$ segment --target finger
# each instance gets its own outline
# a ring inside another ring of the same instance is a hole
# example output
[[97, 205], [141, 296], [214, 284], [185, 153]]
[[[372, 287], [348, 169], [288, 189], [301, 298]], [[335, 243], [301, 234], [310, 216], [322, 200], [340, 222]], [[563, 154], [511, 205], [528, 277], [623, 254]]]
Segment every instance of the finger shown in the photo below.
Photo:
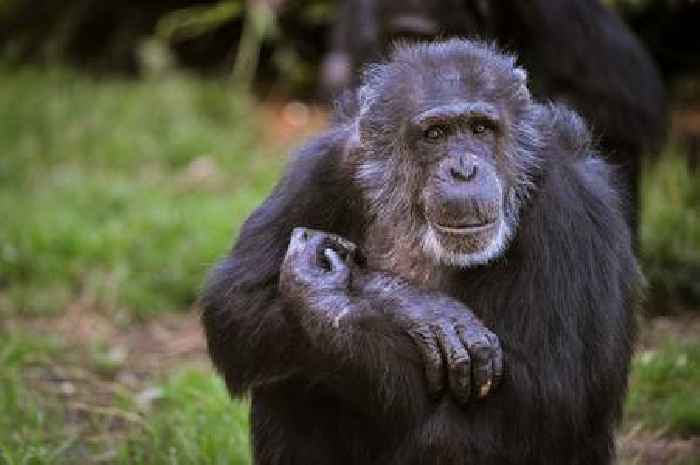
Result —
[[330, 248], [327, 244], [327, 236], [324, 234], [317, 233], [309, 235], [304, 247], [303, 253], [305, 257], [303, 261], [308, 272], [315, 275], [328, 273], [334, 271], [333, 263], [330, 258], [326, 253], [326, 249]]
[[326, 248], [323, 252], [325, 257], [329, 262], [331, 267], [330, 272], [337, 272], [346, 270], [348, 268], [346, 264], [336, 251], [330, 248]]
[[345, 252], [348, 257], [352, 257], [358, 247], [355, 244], [344, 238], [340, 236], [336, 235], [332, 235], [331, 238], [334, 243]]
[[338, 254], [333, 249], [324, 249], [324, 257], [328, 262], [329, 269], [326, 273], [326, 280], [336, 286], [348, 286], [350, 279], [350, 269]]
[[472, 362], [470, 356], [455, 329], [451, 324], [441, 324], [435, 328], [438, 342], [446, 360], [450, 390], [458, 402], [464, 404], [468, 402], [471, 394], [471, 366]]
[[472, 359], [472, 372], [473, 392], [475, 398], [485, 398], [495, 386], [494, 369], [493, 359], [495, 354], [494, 348], [490, 340], [485, 334], [481, 335], [475, 342], [472, 337], [470, 345], [468, 342], [467, 335], [460, 329], [460, 336], [467, 346]]
[[504, 358], [502, 349], [498, 338], [494, 333], [490, 337], [491, 341], [491, 345], [493, 349], [492, 362], [493, 369], [494, 387], [498, 386], [501, 382], [503, 378], [504, 372]]
[[493, 351], [491, 347], [487, 346], [477, 346], [471, 352], [474, 360], [473, 369], [473, 377], [474, 391], [480, 399], [487, 396], [495, 386], [495, 382], [493, 368]]
[[444, 388], [443, 361], [441, 353], [434, 335], [428, 326], [424, 326], [409, 332], [418, 350], [423, 362], [429, 392], [431, 396], [438, 397], [442, 392]]

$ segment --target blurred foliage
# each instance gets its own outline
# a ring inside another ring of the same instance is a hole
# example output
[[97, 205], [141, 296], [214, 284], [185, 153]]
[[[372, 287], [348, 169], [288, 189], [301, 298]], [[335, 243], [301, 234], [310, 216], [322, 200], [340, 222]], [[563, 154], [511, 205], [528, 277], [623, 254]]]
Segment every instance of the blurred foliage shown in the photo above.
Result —
[[678, 303], [700, 303], [700, 180], [697, 173], [690, 170], [680, 147], [676, 146], [668, 150], [660, 160], [646, 162], [643, 179], [641, 231], [642, 253], [645, 272], [651, 284], [652, 296], [652, 308], [658, 309], [662, 307], [666, 309]]
[[251, 2], [246, 15], [240, 40], [238, 46], [231, 78], [240, 91], [248, 92], [251, 88], [255, 78], [261, 51], [262, 44], [266, 37], [271, 34], [275, 24], [275, 11], [263, 1]]
[[[612, 2], [629, 26], [642, 40], [654, 58], [667, 82], [672, 83], [685, 76], [697, 74], [700, 70], [700, 35], [696, 33], [697, 26], [700, 22], [700, 2], [693, 0], [613, 0]], [[700, 98], [700, 93], [693, 96], [696, 100]]]
[[195, 38], [221, 26], [228, 22], [239, 18], [244, 13], [244, 4], [243, 0], [237, 1], [224, 1], [220, 3], [211, 5], [196, 5], [173, 11], [166, 14], [158, 20], [156, 27], [156, 34], [168, 41]]
[[668, 434], [675, 434], [687, 437], [700, 434], [700, 397], [697, 390], [700, 385], [700, 344], [678, 344], [670, 341], [659, 350], [650, 350], [642, 352], [634, 361], [631, 383], [632, 388], [627, 400], [627, 421], [632, 423], [641, 422], [645, 428], [663, 430]]
[[205, 272], [230, 244], [233, 226], [238, 225], [275, 182], [284, 159], [266, 157], [259, 147], [254, 113], [250, 111], [247, 98], [220, 85], [173, 76], [144, 82], [94, 81], [56, 70], [47, 75], [30, 70], [2, 71], [0, 79], [0, 152], [0, 212], [8, 219], [0, 230], [0, 287], [7, 298], [0, 301], [0, 314], [11, 312], [34, 314], [61, 310], [67, 302], [83, 298], [99, 309], [126, 318], [185, 308], [193, 302]]
[[256, 78], [277, 90], [310, 96], [315, 90], [316, 69], [324, 52], [328, 29], [333, 17], [335, 2], [330, 0], [252, 1], [237, 0], [207, 1], [181, 0], [155, 0], [143, 5], [113, 0], [45, 0], [39, 3], [29, 0], [13, 0], [0, 8], [0, 58], [22, 63], [29, 60], [47, 64], [68, 63], [88, 70], [139, 73], [144, 72], [142, 60], [144, 43], [148, 48], [155, 38], [166, 46], [176, 65], [204, 72], [229, 75], [234, 69], [234, 81], [246, 87]]
[[[219, 0], [152, 0], [146, 3], [122, 2], [115, 0], [0, 0], [0, 57], [21, 62], [68, 63], [93, 71], [115, 71], [136, 74], [144, 71], [142, 47], [157, 39], [167, 48], [175, 65], [208, 73], [230, 75], [235, 66], [235, 82], [246, 88], [255, 78], [259, 90], [285, 92], [304, 97], [315, 95], [317, 86], [318, 66], [327, 46], [338, 0]], [[700, 19], [700, 3], [692, 0], [657, 1], [649, 0], [603, 0], [607, 5], [614, 7], [648, 47], [669, 82], [700, 70], [700, 35], [694, 33], [696, 24]]]
[[[51, 63], [70, 63], [91, 70], [125, 71], [132, 74], [142, 71], [139, 59], [141, 46], [145, 41], [158, 38], [169, 47], [179, 66], [201, 71], [230, 74], [237, 59], [241, 60], [238, 76], [243, 76], [242, 67], [248, 73], [241, 80], [249, 83], [254, 75], [266, 83], [300, 95], [308, 95], [314, 91], [318, 65], [325, 51], [338, 0], [154, 0], [144, 3], [109, 0], [0, 0], [0, 56], [24, 62], [28, 60]], [[669, 80], [688, 71], [700, 69], [700, 36], [694, 33], [696, 24], [700, 19], [700, 3], [692, 0], [657, 1], [651, 0], [603, 0], [616, 9], [647, 45]]]

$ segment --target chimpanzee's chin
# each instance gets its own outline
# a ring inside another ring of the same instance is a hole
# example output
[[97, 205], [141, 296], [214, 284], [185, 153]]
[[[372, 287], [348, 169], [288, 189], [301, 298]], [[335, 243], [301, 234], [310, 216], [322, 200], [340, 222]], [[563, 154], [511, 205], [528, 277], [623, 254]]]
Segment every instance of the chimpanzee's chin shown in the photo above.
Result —
[[470, 228], [448, 229], [436, 225], [432, 227], [435, 234], [442, 248], [454, 254], [472, 254], [479, 253], [487, 249], [491, 243], [495, 240], [498, 233], [498, 223], [491, 223]]
[[502, 220], [471, 228], [462, 228], [455, 230], [437, 227], [433, 223], [429, 223], [423, 242], [423, 251], [438, 264], [462, 268], [485, 264], [501, 254], [507, 242], [508, 229]]

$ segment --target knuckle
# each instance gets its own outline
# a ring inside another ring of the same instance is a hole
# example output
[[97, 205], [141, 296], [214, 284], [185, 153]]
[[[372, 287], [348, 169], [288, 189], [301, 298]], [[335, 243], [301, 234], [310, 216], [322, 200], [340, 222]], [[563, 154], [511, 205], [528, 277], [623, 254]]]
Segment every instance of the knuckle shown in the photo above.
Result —
[[452, 367], [453, 370], [459, 372], [469, 372], [471, 369], [471, 360], [467, 357], [458, 357], [453, 360]]

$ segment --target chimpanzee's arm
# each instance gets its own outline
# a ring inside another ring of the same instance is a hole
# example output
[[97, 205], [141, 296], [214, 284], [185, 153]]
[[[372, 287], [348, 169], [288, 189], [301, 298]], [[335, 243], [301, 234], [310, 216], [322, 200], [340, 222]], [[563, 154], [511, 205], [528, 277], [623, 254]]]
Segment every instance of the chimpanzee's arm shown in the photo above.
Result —
[[[348, 228], [341, 220], [353, 207], [346, 200], [358, 197], [347, 191], [347, 182], [336, 164], [347, 136], [341, 131], [334, 131], [315, 140], [301, 151], [291, 162], [287, 173], [270, 196], [247, 220], [231, 253], [212, 272], [201, 298], [203, 324], [211, 357], [233, 394], [241, 394], [255, 387], [274, 383], [294, 377], [302, 382], [317, 382], [345, 384], [339, 391], [355, 397], [369, 409], [396, 407], [396, 411], [415, 409], [428, 401], [420, 358], [410, 338], [378, 313], [363, 320], [368, 331], [352, 333], [356, 340], [345, 339], [342, 344], [349, 350], [340, 356], [336, 350], [327, 350], [305, 335], [299, 322], [290, 318], [289, 305], [281, 300], [278, 290], [279, 272], [294, 227], [305, 226], [344, 233]], [[364, 367], [357, 362], [352, 370], [339, 370], [342, 361], [360, 356], [372, 363]], [[402, 389], [391, 387], [392, 381]]]
[[300, 371], [302, 362], [307, 356], [307, 348], [297, 329], [287, 322], [277, 290], [280, 266], [286, 251], [292, 229], [302, 224], [332, 230], [341, 227], [337, 221], [342, 210], [349, 208], [342, 196], [343, 187], [342, 178], [337, 173], [336, 161], [347, 136], [342, 130], [331, 132], [314, 140], [300, 151], [290, 163], [288, 171], [267, 200], [247, 219], [230, 254], [211, 272], [200, 300], [203, 308], [202, 318], [210, 354], [215, 365], [223, 375], [231, 393], [241, 394], [257, 385], [285, 378]]
[[[289, 173], [266, 202], [248, 219], [232, 252], [212, 274], [202, 299], [204, 324], [211, 357], [233, 393], [240, 394], [251, 388], [294, 377], [312, 383], [324, 383], [349, 402], [376, 412], [388, 409], [410, 415], [428, 407], [428, 386], [437, 391], [442, 380], [440, 349], [447, 350], [445, 357], [454, 374], [447, 379], [454, 392], [461, 392], [462, 402], [469, 398], [470, 368], [461, 339], [480, 344], [482, 332], [467, 331], [471, 328], [483, 328], [471, 315], [465, 307], [453, 301], [451, 307], [432, 302], [434, 296], [416, 298], [418, 292], [405, 283], [393, 288], [387, 285], [390, 277], [358, 273], [355, 285], [325, 303], [328, 311], [335, 306], [353, 316], [337, 325], [323, 323], [315, 327], [302, 317], [309, 305], [282, 300], [278, 291], [279, 271], [294, 226], [304, 225], [331, 230], [344, 230], [344, 225], [336, 219], [349, 208], [341, 199], [351, 197], [342, 191], [342, 181], [334, 176], [333, 155], [339, 136], [332, 134], [317, 141], [292, 164]], [[475, 378], [484, 383], [490, 372], [481, 370]], [[454, 318], [441, 314], [449, 308], [455, 310]], [[458, 319], [464, 322], [459, 328], [449, 326]], [[430, 384], [426, 383], [426, 368]]]
[[[291, 321], [298, 323], [316, 356], [316, 365], [326, 360], [333, 364], [330, 370], [313, 369], [326, 384], [333, 385], [334, 374], [350, 379], [361, 386], [350, 388], [344, 378], [335, 387], [341, 396], [363, 403], [374, 394], [380, 405], [387, 405], [386, 400], [402, 395], [426, 398], [424, 383], [419, 380], [416, 391], [411, 393], [411, 382], [405, 376], [415, 376], [416, 357], [410, 358], [417, 348], [425, 368], [428, 389], [436, 398], [447, 386], [454, 399], [463, 404], [474, 398], [484, 397], [499, 381], [502, 371], [502, 361], [498, 338], [483, 325], [464, 304], [438, 292], [418, 288], [402, 279], [386, 273], [365, 271], [354, 261], [355, 245], [339, 236], [298, 227], [293, 233], [287, 254], [281, 268], [280, 287]], [[408, 361], [411, 374], [404, 373]]]

